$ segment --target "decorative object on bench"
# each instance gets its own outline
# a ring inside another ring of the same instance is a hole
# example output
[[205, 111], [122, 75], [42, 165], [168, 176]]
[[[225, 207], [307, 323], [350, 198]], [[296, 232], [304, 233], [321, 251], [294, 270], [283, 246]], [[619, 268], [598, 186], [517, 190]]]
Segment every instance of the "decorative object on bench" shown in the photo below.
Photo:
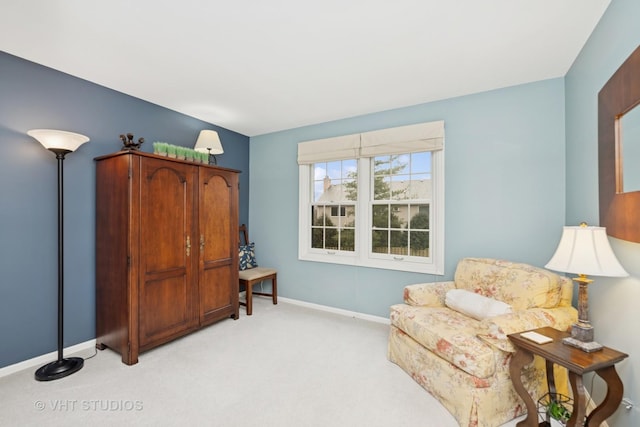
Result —
[[144, 138], [139, 138], [137, 143], [133, 142], [134, 136], [131, 132], [126, 134], [127, 135], [123, 134], [120, 135], [120, 139], [123, 143], [122, 151], [123, 150], [138, 150], [144, 142]]
[[[485, 258], [465, 258], [459, 261], [453, 281], [411, 285], [404, 288], [404, 304], [393, 305], [390, 309], [391, 323], [387, 358], [397, 364], [444, 405], [453, 415], [461, 426], [497, 426], [526, 413], [526, 408], [514, 388], [509, 375], [509, 362], [516, 349], [506, 335], [547, 326], [566, 332], [577, 319], [577, 310], [571, 306], [573, 287], [571, 280], [544, 269], [521, 263]], [[451, 308], [452, 290], [463, 290], [494, 300], [479, 311], [476, 318]], [[536, 400], [548, 392], [544, 360], [536, 358], [533, 364], [523, 371], [523, 382]], [[566, 393], [568, 389], [566, 370], [556, 370], [557, 393]]]
[[[270, 268], [258, 266], [255, 256], [255, 243], [249, 241], [246, 224], [242, 224], [239, 229], [245, 243], [240, 242], [239, 249], [239, 284], [244, 287], [246, 295], [245, 302], [240, 302], [241, 305], [245, 305], [247, 316], [252, 314], [252, 295], [272, 296], [273, 305], [277, 304], [277, 270]], [[258, 283], [261, 283], [265, 280], [272, 280], [272, 293], [262, 292], [253, 292], [253, 286]]]
[[558, 248], [551, 259], [544, 267], [557, 271], [580, 275], [572, 280], [579, 284], [578, 303], [578, 322], [571, 326], [571, 336], [564, 339], [564, 343], [581, 349], [586, 352], [601, 350], [604, 346], [594, 341], [594, 331], [588, 318], [588, 286], [593, 280], [586, 275], [614, 277], [625, 277], [629, 275], [617, 260], [608, 241], [605, 228], [589, 226], [584, 222], [579, 226], [565, 226]]

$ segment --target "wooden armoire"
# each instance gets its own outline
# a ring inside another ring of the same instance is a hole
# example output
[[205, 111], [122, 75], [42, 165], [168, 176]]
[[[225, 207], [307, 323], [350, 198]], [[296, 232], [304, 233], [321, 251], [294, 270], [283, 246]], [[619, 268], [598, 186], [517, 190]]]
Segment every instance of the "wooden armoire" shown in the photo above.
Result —
[[123, 364], [136, 364], [140, 353], [227, 317], [237, 319], [239, 314], [238, 285], [238, 171], [230, 169], [178, 160], [132, 150], [96, 157], [96, 322], [97, 348], [109, 347], [121, 354]]

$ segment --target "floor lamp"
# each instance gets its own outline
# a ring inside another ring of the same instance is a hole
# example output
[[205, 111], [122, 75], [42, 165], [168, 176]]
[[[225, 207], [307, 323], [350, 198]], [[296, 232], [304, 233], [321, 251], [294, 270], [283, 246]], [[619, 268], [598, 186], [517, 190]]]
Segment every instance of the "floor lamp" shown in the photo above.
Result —
[[87, 136], [64, 131], [44, 129], [29, 130], [27, 134], [37, 140], [47, 149], [55, 153], [58, 164], [58, 326], [58, 359], [41, 367], [35, 372], [35, 379], [39, 381], [49, 381], [65, 377], [78, 371], [83, 367], [84, 359], [76, 357], [63, 358], [63, 321], [64, 279], [63, 270], [64, 266], [63, 259], [64, 252], [63, 237], [63, 161], [66, 154], [74, 151], [81, 145], [89, 140]]

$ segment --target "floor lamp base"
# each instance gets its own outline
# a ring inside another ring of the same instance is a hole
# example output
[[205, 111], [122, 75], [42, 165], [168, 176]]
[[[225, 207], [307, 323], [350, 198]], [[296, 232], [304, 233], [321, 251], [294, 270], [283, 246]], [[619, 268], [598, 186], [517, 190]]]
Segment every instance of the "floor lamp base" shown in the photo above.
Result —
[[72, 357], [70, 358], [65, 358], [46, 364], [38, 369], [35, 374], [35, 379], [39, 381], [47, 381], [54, 380], [68, 376], [78, 371], [84, 366], [84, 358]]

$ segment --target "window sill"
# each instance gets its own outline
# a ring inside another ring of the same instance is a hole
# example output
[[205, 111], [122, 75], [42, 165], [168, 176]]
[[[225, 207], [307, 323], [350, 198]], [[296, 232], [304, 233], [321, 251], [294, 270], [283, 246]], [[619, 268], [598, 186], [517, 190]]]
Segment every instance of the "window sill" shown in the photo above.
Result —
[[438, 275], [444, 275], [444, 270], [442, 266], [438, 266], [434, 263], [423, 263], [406, 260], [372, 259], [359, 259], [356, 255], [332, 254], [308, 253], [304, 254], [299, 254], [298, 259], [302, 261], [318, 262], [343, 265], [349, 265], [357, 267], [373, 268], [408, 272]]

